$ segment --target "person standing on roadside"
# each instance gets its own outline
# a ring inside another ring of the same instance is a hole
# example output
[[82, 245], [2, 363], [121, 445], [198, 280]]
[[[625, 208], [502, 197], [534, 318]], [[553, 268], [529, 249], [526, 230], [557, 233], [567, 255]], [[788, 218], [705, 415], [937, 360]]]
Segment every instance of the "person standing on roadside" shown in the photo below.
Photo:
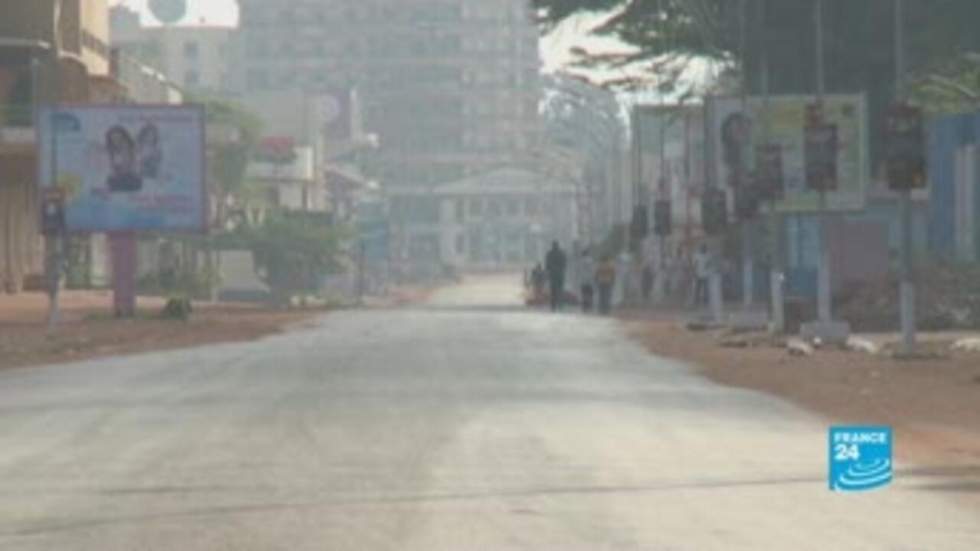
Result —
[[579, 273], [580, 279], [581, 305], [583, 313], [590, 313], [593, 308], [593, 302], [595, 291], [594, 280], [595, 266], [590, 252], [586, 250], [581, 257]]
[[611, 310], [612, 293], [616, 278], [616, 267], [612, 258], [608, 256], [604, 256], [596, 271], [595, 280], [598, 287], [599, 299], [598, 309], [601, 315], [608, 315]]
[[710, 266], [709, 267], [710, 259], [706, 245], [702, 244], [694, 255], [693, 261], [695, 274], [694, 297], [694, 302], [695, 306], [702, 306], [707, 304], [708, 300], [708, 282]]
[[552, 311], [560, 311], [563, 305], [564, 284], [567, 265], [567, 256], [560, 247], [558, 241], [554, 241], [551, 249], [546, 256], [545, 269], [548, 275], [550, 291], [550, 299]]

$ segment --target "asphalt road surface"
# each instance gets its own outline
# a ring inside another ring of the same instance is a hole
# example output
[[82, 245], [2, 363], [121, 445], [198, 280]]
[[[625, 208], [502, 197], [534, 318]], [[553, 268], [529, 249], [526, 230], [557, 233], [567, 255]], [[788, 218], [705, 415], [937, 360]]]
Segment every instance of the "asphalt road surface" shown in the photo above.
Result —
[[980, 550], [980, 514], [956, 500], [954, 475], [902, 465], [892, 488], [861, 495], [837, 495], [826, 490], [826, 422], [776, 399], [707, 382], [682, 365], [650, 356], [623, 337], [615, 322], [565, 313], [528, 312], [518, 307], [517, 277], [478, 280], [440, 293], [428, 304], [406, 310], [345, 311], [326, 316], [318, 327], [253, 343], [0, 373], [0, 549], [29, 550], [549, 550]]

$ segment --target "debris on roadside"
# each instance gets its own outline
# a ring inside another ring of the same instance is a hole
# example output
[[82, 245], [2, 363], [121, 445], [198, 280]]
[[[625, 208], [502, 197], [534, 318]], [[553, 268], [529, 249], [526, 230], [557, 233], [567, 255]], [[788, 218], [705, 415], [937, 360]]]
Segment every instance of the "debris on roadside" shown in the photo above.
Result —
[[815, 352], [815, 348], [801, 339], [794, 338], [788, 340], [785, 345], [788, 353], [792, 356], [812, 356]]
[[976, 353], [980, 353], [980, 337], [974, 337], [972, 338], [964, 338], [956, 341], [951, 345], [951, 350], [959, 352]]
[[864, 353], [872, 355], [878, 355], [881, 351], [881, 347], [868, 339], [854, 336], [850, 336], [845, 343], [845, 348], [850, 351]]

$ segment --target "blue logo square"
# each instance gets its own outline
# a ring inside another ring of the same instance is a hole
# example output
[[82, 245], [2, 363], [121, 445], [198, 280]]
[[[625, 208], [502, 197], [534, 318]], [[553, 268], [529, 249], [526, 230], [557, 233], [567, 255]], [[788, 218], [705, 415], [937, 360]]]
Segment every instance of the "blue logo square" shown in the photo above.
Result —
[[890, 426], [835, 426], [829, 430], [829, 486], [832, 491], [843, 492], [857, 492], [870, 490], [882, 487], [890, 483], [893, 478], [893, 432]]

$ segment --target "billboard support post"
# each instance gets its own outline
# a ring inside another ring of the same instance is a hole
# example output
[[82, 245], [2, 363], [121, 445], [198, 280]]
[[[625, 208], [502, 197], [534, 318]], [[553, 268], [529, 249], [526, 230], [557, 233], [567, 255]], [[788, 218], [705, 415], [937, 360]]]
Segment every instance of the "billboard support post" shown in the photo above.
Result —
[[[820, 251], [818, 270], [818, 320], [822, 323], [830, 323], [832, 319], [831, 304], [831, 293], [830, 257], [827, 226], [827, 209], [826, 186], [821, 185], [819, 189], [819, 202], [818, 215]], [[821, 110], [825, 91], [824, 56], [824, 43], [823, 0], [817, 0], [815, 7], [815, 22], [817, 69], [817, 103]]]
[[[52, 334], [57, 328], [60, 317], [60, 299], [61, 277], [63, 263], [63, 243], [65, 236], [64, 217], [60, 218], [60, 224], [56, 224], [49, 228], [45, 228], [45, 257], [46, 261], [45, 270], [49, 304], [47, 320], [47, 331]], [[49, 189], [57, 190], [58, 182], [57, 135], [57, 126], [52, 116], [51, 146], [52, 150], [51, 159]], [[48, 213], [42, 211], [42, 218]], [[63, 200], [61, 206], [63, 210]]]
[[[742, 237], [742, 261], [743, 265], [742, 284], [743, 309], [748, 310], [752, 308], [754, 301], [754, 260], [752, 252], [752, 218], [744, 217], [740, 221]], [[748, 78], [746, 45], [747, 35], [746, 13], [747, 9], [747, 0], [740, 0], [739, 11], [741, 80], [740, 85], [740, 107], [743, 113], [748, 117]], [[745, 179], [739, 192], [748, 194], [749, 180]]]
[[714, 237], [710, 254], [709, 269], [709, 302], [712, 322], [719, 325], [724, 322], [724, 301], [722, 283], [721, 265], [722, 259], [721, 247], [722, 239], [719, 237]]
[[133, 232], [118, 232], [109, 235], [111, 253], [114, 315], [118, 318], [130, 318], [135, 315], [136, 307], [137, 240]]
[[63, 247], [64, 237], [62, 232], [45, 236], [46, 264], [48, 302], [47, 329], [50, 334], [56, 331], [60, 320], [60, 292], [62, 277], [62, 267], [64, 263]]
[[[781, 162], [778, 180], [779, 189], [771, 189], [769, 195], [769, 213], [770, 253], [770, 298], [771, 302], [770, 323], [770, 332], [777, 335], [785, 332], [785, 314], [784, 279], [782, 251], [782, 237], [784, 229], [777, 208], [777, 198], [782, 194], [783, 188]], [[768, 35], [764, 35], [762, 51], [761, 86], [763, 97], [763, 143], [765, 147], [770, 147], [770, 120], [771, 114], [769, 72], [770, 68], [768, 51], [769, 45]], [[765, 17], [766, 3], [763, 2], [761, 8], [763, 12], [763, 21]]]
[[750, 310], [754, 303], [754, 263], [751, 239], [752, 237], [752, 230], [750, 221], [747, 220], [742, 222], [742, 233], [743, 271], [743, 306], [746, 310]]

